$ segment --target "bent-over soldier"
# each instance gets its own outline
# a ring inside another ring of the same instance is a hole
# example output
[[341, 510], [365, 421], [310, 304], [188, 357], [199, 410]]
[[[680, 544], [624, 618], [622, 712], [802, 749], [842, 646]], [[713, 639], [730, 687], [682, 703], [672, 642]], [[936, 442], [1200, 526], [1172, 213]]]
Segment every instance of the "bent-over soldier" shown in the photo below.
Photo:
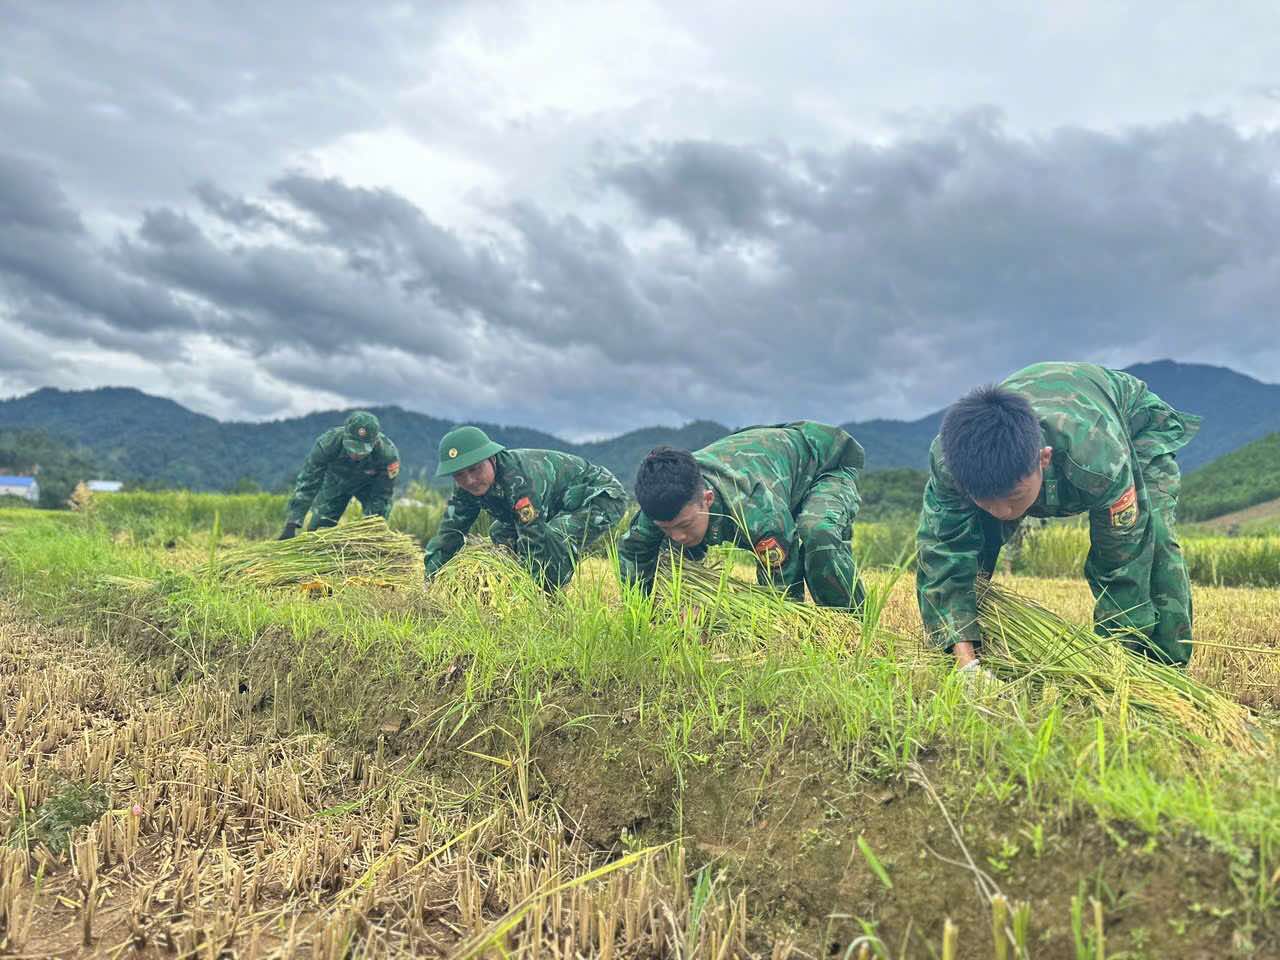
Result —
[[395, 481], [400, 469], [400, 460], [396, 445], [381, 432], [378, 418], [365, 410], [351, 413], [343, 425], [326, 431], [315, 442], [297, 478], [287, 509], [287, 521], [279, 539], [291, 538], [302, 524], [309, 509], [312, 515], [307, 530], [336, 525], [353, 497], [359, 501], [365, 515], [379, 515], [387, 519], [392, 509]]
[[1171, 408], [1142, 381], [1126, 373], [1086, 363], [1050, 362], [1035, 364], [1013, 374], [1000, 385], [974, 389], [949, 409], [931, 449], [931, 464], [917, 535], [917, 594], [923, 621], [935, 644], [954, 653], [958, 666], [974, 670], [982, 639], [977, 620], [976, 580], [992, 574], [1000, 551], [1024, 516], [1055, 517], [1088, 514], [1091, 544], [1084, 571], [1095, 598], [1094, 623], [1099, 635], [1122, 634], [1127, 647], [1160, 662], [1184, 665], [1191, 659], [1192, 605], [1188, 574], [1173, 528], [1181, 478], [1175, 455], [1198, 431], [1200, 418]]
[[548, 592], [568, 584], [584, 551], [620, 522], [627, 505], [626, 491], [610, 471], [573, 454], [537, 449], [507, 449], [474, 426], [462, 426], [447, 433], [440, 442], [437, 477], [452, 477], [455, 486], [436, 535], [427, 544], [424, 559], [426, 579], [430, 579], [463, 545], [465, 537], [483, 509], [489, 513], [491, 540], [512, 550]]
[[709, 546], [728, 542], [755, 552], [758, 581], [784, 590], [791, 599], [803, 600], [806, 584], [816, 604], [840, 608], [861, 608], [865, 594], [852, 556], [852, 526], [861, 504], [856, 484], [865, 454], [856, 440], [840, 428], [810, 421], [745, 428], [694, 452], [658, 447], [641, 464], [634, 489], [641, 508], [619, 543], [619, 573], [622, 580], [651, 590], [660, 553], [670, 541], [688, 558], [701, 561]]

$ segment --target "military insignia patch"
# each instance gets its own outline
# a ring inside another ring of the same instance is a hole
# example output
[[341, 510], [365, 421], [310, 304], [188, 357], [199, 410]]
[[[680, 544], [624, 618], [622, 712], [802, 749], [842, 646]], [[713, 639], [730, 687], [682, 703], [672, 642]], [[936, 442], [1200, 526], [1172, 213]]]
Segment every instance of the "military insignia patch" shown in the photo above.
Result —
[[1133, 526], [1138, 518], [1138, 507], [1136, 497], [1136, 486], [1130, 486], [1126, 492], [1109, 507], [1109, 518], [1111, 527], [1126, 527]]
[[387, 470], [388, 477], [394, 479], [398, 474], [400, 470], [400, 465], [399, 461], [393, 461], [388, 465]]
[[458, 456], [458, 452], [457, 448], [450, 448], [448, 452], [448, 456], [451, 460]]
[[775, 536], [770, 536], [761, 539], [754, 547], [754, 551], [761, 564], [770, 569], [775, 569], [782, 566], [786, 559], [787, 553]]
[[533, 522], [538, 518], [538, 513], [530, 498], [527, 495], [517, 500], [513, 507], [516, 517], [524, 524], [528, 524]]

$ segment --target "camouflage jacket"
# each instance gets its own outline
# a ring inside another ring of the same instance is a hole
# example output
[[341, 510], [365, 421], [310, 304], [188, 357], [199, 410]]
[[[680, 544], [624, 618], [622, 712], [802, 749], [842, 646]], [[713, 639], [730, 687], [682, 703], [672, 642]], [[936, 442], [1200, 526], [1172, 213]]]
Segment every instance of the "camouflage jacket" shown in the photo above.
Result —
[[352, 494], [366, 483], [372, 485], [372, 499], [367, 502], [367, 513], [388, 517], [392, 509], [395, 479], [400, 469], [400, 458], [394, 443], [384, 435], [380, 435], [371, 454], [360, 460], [353, 460], [344, 450], [343, 427], [335, 427], [324, 432], [315, 442], [296, 480], [294, 490], [287, 506], [287, 522], [301, 524], [323, 484], [336, 485], [335, 494], [348, 489]]
[[[752, 550], [769, 564], [771, 551], [780, 550], [783, 557], [791, 557], [796, 537], [795, 512], [814, 483], [823, 476], [847, 469], [858, 470], [864, 465], [864, 450], [852, 436], [836, 427], [806, 420], [779, 425], [745, 428], [692, 453], [713, 496], [707, 533], [699, 546], [682, 548], [683, 555], [700, 561], [709, 546], [726, 543]], [[659, 527], [641, 512], [635, 515], [626, 534], [619, 540], [619, 573], [623, 580], [651, 590], [659, 557], [668, 539]]]
[[[1115, 628], [1147, 630], [1156, 621], [1149, 596], [1152, 540], [1141, 464], [1185, 446], [1198, 431], [1200, 418], [1171, 408], [1134, 376], [1087, 363], [1053, 362], [1032, 365], [1010, 376], [1002, 385], [1026, 397], [1041, 421], [1044, 445], [1052, 448], [1052, 460], [1044, 470], [1043, 487], [1028, 516], [1061, 517], [1087, 513], [1090, 519], [1091, 549], [1086, 572], [1097, 596], [1095, 621]], [[975, 589], [986, 514], [956, 488], [943, 459], [940, 438], [935, 438], [917, 534], [917, 595], [924, 624], [935, 644], [948, 650], [957, 641], [980, 643]]]
[[430, 577], [462, 547], [466, 535], [482, 510], [487, 510], [496, 524], [506, 524], [514, 529], [516, 549], [521, 556], [542, 557], [548, 552], [541, 548], [549, 534], [548, 522], [559, 514], [579, 511], [597, 497], [611, 497], [625, 503], [627, 493], [611, 472], [578, 456], [556, 451], [533, 449], [507, 449], [495, 455], [495, 481], [483, 496], [477, 497], [455, 486], [437, 532], [427, 545], [424, 558], [426, 576]]

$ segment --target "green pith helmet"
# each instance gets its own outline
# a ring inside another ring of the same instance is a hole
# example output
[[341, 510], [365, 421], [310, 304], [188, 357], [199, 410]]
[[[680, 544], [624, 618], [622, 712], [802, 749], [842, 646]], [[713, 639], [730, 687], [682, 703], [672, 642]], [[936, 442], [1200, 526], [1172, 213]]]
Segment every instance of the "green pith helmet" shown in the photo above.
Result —
[[435, 476], [441, 478], [475, 465], [505, 449], [502, 445], [493, 441], [479, 428], [472, 426], [462, 426], [451, 430], [442, 437], [439, 447], [439, 463]]
[[348, 454], [359, 455], [367, 455], [371, 453], [380, 433], [380, 425], [378, 419], [371, 413], [364, 411], [356, 411], [345, 420], [343, 437], [344, 449]]

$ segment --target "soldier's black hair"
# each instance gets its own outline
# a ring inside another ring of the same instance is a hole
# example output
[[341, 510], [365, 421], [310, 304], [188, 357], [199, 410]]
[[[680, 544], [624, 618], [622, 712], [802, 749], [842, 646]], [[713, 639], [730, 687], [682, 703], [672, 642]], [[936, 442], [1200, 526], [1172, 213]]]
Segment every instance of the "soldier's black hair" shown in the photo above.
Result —
[[635, 482], [635, 495], [642, 511], [652, 520], [665, 522], [671, 520], [706, 488], [698, 465], [690, 452], [663, 445], [655, 448], [645, 457], [638, 470]]
[[1028, 400], [1020, 394], [996, 385], [987, 385], [972, 390], [949, 408], [942, 421], [941, 436], [943, 456], [954, 481], [967, 496], [975, 500], [1003, 498], [1035, 470], [1042, 446], [1042, 433], [1039, 421]]

